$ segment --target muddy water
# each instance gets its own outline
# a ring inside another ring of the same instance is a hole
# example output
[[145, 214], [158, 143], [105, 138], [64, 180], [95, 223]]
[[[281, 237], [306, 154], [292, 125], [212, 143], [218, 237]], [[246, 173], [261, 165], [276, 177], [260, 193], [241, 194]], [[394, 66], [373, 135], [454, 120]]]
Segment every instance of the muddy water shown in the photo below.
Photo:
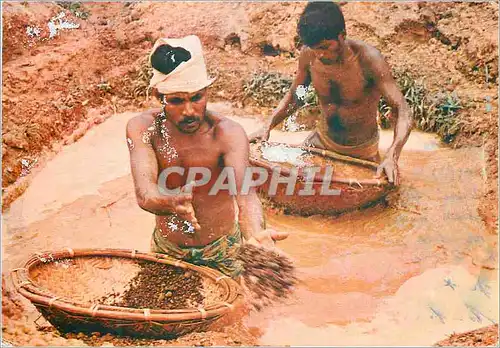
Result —
[[[296, 260], [302, 282], [293, 297], [285, 303], [245, 318], [245, 324], [256, 332], [260, 344], [279, 345], [359, 345], [363, 344], [430, 345], [451, 333], [473, 329], [498, 321], [498, 280], [496, 274], [496, 245], [493, 237], [487, 235], [483, 223], [477, 213], [478, 201], [484, 189], [484, 157], [481, 149], [442, 150], [434, 137], [414, 131], [400, 160], [403, 183], [398, 195], [391, 197], [390, 207], [378, 206], [365, 211], [334, 217], [318, 217], [268, 216], [272, 228], [290, 231], [290, 238], [279, 245]], [[124, 134], [126, 122], [134, 114], [120, 114], [88, 132], [79, 142], [67, 147], [39, 173], [23, 196], [14, 203], [3, 218], [3, 266], [4, 272], [23, 263], [31, 253], [47, 249], [96, 247], [111, 247], [147, 250], [154, 222], [151, 215], [139, 209], [135, 201]], [[271, 140], [299, 144], [308, 132], [291, 133], [273, 132]], [[250, 119], [235, 118], [250, 133], [256, 126], [256, 122]], [[393, 135], [384, 131], [380, 148], [388, 148]]]

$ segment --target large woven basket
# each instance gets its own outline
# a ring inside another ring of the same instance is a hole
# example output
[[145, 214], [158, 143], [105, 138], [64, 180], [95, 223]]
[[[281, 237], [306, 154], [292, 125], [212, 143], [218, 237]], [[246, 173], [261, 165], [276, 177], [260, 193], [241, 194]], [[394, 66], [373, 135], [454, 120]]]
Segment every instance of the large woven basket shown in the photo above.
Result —
[[[393, 187], [386, 179], [378, 179], [374, 178], [378, 164], [374, 162], [363, 160], [341, 155], [326, 150], [310, 147], [286, 145], [290, 147], [300, 148], [305, 151], [309, 157], [314, 157], [311, 162], [322, 163], [322, 172], [315, 174], [313, 186], [314, 195], [299, 195], [298, 192], [304, 188], [306, 180], [303, 167], [298, 169], [298, 178], [292, 195], [286, 195], [287, 184], [281, 183], [277, 185], [276, 195], [268, 195], [272, 175], [273, 171], [278, 171], [282, 177], [289, 177], [293, 166], [266, 160], [262, 155], [261, 144], [251, 144], [250, 163], [254, 166], [265, 168], [269, 174], [267, 181], [257, 188], [260, 194], [287, 212], [306, 216], [316, 214], [335, 214], [365, 207], [380, 201]], [[328, 184], [331, 190], [339, 189], [340, 195], [322, 195], [321, 192], [326, 165], [334, 167], [333, 174]], [[280, 145], [276, 143], [268, 143], [272, 145]]]
[[[61, 251], [39, 253], [31, 257], [23, 268], [13, 270], [11, 274], [15, 286], [22, 295], [31, 301], [46, 319], [61, 332], [100, 332], [120, 335], [162, 338], [171, 338], [194, 331], [205, 331], [235, 308], [243, 298], [238, 284], [230, 278], [210, 268], [198, 266], [176, 260], [162, 254], [144, 253], [133, 250], [105, 249], [85, 249], [75, 250], [68, 248]], [[147, 309], [138, 309], [98, 304], [96, 299], [102, 295], [107, 287], [114, 287], [127, 281], [138, 268], [137, 264], [139, 260], [151, 261], [196, 272], [216, 290], [216, 299], [206, 307], [169, 310]]]

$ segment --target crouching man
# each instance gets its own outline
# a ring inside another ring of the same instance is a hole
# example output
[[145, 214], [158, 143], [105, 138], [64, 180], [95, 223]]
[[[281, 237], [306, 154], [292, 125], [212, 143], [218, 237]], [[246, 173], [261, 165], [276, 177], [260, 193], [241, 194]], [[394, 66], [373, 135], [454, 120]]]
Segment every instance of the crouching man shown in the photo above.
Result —
[[[235, 279], [243, 269], [234, 257], [239, 244], [247, 242], [256, 244], [272, 245], [274, 241], [286, 238], [288, 234], [266, 230], [262, 207], [253, 187], [248, 194], [240, 194], [245, 172], [249, 164], [249, 147], [246, 133], [239, 124], [229, 119], [215, 115], [207, 111], [207, 89], [213, 81], [207, 74], [200, 40], [195, 35], [179, 39], [159, 39], [154, 46], [150, 58], [154, 73], [150, 83], [153, 95], [161, 102], [161, 108], [146, 111], [128, 121], [126, 133], [130, 154], [131, 169], [138, 203], [140, 207], [156, 216], [156, 225], [152, 238], [152, 251], [165, 254], [191, 263], [215, 268]], [[223, 171], [234, 174], [235, 190], [218, 189], [221, 183], [218, 179]]]

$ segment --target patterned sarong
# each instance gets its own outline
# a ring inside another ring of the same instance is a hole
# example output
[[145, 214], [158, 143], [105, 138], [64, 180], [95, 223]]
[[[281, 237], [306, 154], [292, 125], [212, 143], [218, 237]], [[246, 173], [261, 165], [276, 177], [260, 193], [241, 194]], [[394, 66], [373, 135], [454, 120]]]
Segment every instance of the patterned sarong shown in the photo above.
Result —
[[240, 275], [243, 269], [241, 264], [236, 258], [236, 253], [238, 248], [242, 243], [242, 235], [239, 225], [236, 221], [233, 232], [218, 239], [203, 247], [181, 247], [168, 241], [156, 228], [153, 233], [151, 245], [151, 252], [163, 253], [175, 258], [197, 265], [207, 266], [218, 270], [226, 275], [235, 279]]

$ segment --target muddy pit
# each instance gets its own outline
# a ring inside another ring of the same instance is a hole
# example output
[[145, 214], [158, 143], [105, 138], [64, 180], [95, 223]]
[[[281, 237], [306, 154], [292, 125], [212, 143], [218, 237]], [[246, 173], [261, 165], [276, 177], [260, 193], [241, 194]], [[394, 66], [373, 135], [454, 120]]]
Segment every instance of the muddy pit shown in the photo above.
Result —
[[[489, 73], [498, 70], [498, 4], [430, 4], [350, 3], [343, 6], [349, 35], [378, 47], [393, 67], [407, 68], [424, 76], [430, 89], [453, 91], [473, 106], [462, 114], [463, 130], [451, 147], [442, 147], [433, 135], [413, 132], [399, 160], [403, 181], [398, 194], [388, 199], [387, 205], [335, 217], [298, 217], [268, 214], [270, 228], [286, 230], [292, 235], [279, 246], [294, 259], [301, 280], [292, 298], [206, 334], [191, 334], [172, 341], [132, 340], [97, 334], [61, 336], [2, 278], [3, 339], [18, 345], [266, 345], [431, 345], [457, 332], [475, 330], [498, 322], [497, 197], [497, 75]], [[148, 53], [156, 37], [198, 34], [206, 47], [207, 65], [218, 78], [210, 92], [210, 100], [226, 101], [211, 106], [230, 115], [259, 115], [237, 119], [249, 133], [256, 128], [256, 120], [268, 115], [273, 106], [257, 107], [242, 99], [241, 82], [258, 68], [293, 75], [296, 65], [294, 23], [304, 4], [292, 3], [270, 4], [156, 4], [85, 4], [91, 13], [87, 21], [67, 16], [81, 25], [79, 29], [64, 31], [51, 40], [27, 40], [26, 23], [41, 27], [61, 10], [53, 4], [10, 4], [3, 5], [4, 46], [12, 48], [3, 52], [3, 159], [4, 203], [13, 203], [3, 216], [2, 262], [4, 272], [21, 265], [32, 252], [66, 247], [81, 248], [114, 247], [147, 250], [154, 222], [150, 215], [137, 207], [129, 172], [128, 151], [123, 134], [127, 120], [135, 114], [124, 112], [155, 105], [134, 94], [137, 61]], [[308, 132], [285, 133], [274, 131], [270, 140], [299, 145]], [[240, 39], [241, 51], [224, 45], [224, 39], [235, 33]], [[390, 147], [392, 133], [382, 132], [381, 151]], [[265, 42], [281, 55], [268, 56], [258, 47]], [[165, 19], [186, 23], [183, 27], [165, 25]]]
[[[290, 237], [278, 244], [294, 261], [300, 281], [291, 297], [285, 301], [234, 321], [223, 329], [208, 334], [204, 344], [307, 344], [432, 344], [455, 332], [472, 330], [497, 322], [498, 294], [496, 237], [488, 233], [476, 209], [485, 189], [484, 157], [481, 149], [472, 148], [455, 150], [441, 147], [437, 139], [431, 135], [413, 132], [400, 159], [403, 182], [397, 196], [385, 206], [377, 206], [363, 211], [332, 217], [313, 216], [308, 218], [268, 214], [270, 228], [290, 232]], [[63, 149], [35, 178], [23, 196], [15, 202], [4, 216], [4, 269], [18, 268], [31, 253], [41, 250], [59, 249], [68, 246], [75, 248], [115, 247], [148, 250], [154, 221], [150, 215], [137, 207], [128, 167], [128, 149], [125, 141], [116, 129], [123, 129], [133, 112], [114, 117], [88, 132], [80, 141]], [[4, 337], [9, 341], [28, 342], [14, 327], [21, 321], [32, 325], [38, 314], [31, 305], [25, 303], [20, 320], [8, 319]], [[287, 141], [291, 144], [298, 144], [307, 136], [307, 132], [288, 134], [273, 130], [271, 141]], [[193, 334], [168, 343], [190, 345], [202, 338]], [[259, 124], [252, 119], [234, 118], [250, 132]], [[382, 150], [390, 144], [392, 133], [383, 130], [381, 145]], [[39, 331], [30, 328], [50, 341], [56, 333]], [[136, 343], [113, 338], [111, 342]], [[98, 170], [90, 172], [87, 168], [97, 166]], [[80, 336], [87, 342], [93, 342], [89, 337]], [[157, 340], [147, 344], [166, 344]]]

